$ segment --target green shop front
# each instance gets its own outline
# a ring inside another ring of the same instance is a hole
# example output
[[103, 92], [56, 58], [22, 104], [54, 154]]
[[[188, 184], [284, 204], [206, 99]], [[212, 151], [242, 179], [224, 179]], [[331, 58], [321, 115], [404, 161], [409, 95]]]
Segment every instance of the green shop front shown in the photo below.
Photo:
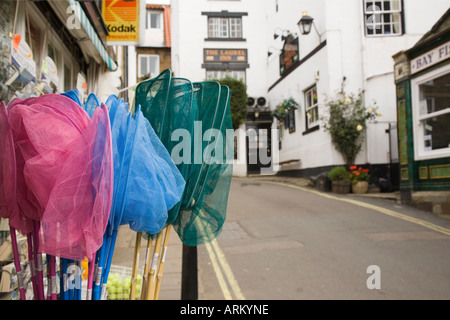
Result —
[[413, 47], [406, 51], [400, 52], [393, 56], [395, 64], [394, 70], [397, 95], [397, 109], [400, 176], [400, 188], [402, 203], [409, 203], [426, 210], [439, 214], [450, 214], [450, 9]]

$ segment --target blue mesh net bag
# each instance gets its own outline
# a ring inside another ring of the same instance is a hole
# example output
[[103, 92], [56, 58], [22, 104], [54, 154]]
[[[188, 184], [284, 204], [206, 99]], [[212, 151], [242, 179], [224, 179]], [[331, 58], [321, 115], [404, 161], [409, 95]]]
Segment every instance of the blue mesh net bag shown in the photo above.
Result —
[[[161, 142], [168, 151], [185, 181], [188, 181], [191, 174], [194, 161], [193, 145], [194, 129], [194, 123], [198, 117], [198, 109], [196, 101], [194, 98], [194, 90], [191, 82], [186, 79], [172, 78], [170, 70], [166, 69], [158, 77], [140, 83], [136, 89], [135, 106], [140, 106], [144, 116], [148, 121]], [[180, 201], [168, 212], [167, 225], [172, 224], [178, 214], [181, 203]], [[183, 144], [183, 141], [189, 147], [173, 150]]]

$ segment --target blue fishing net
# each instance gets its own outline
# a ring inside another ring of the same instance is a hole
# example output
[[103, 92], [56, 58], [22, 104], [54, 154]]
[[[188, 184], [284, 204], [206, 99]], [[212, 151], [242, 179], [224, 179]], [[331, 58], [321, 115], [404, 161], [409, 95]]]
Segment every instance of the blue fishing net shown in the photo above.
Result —
[[[178, 169], [185, 181], [187, 182], [192, 172], [192, 166], [194, 162], [193, 142], [194, 132], [194, 123], [198, 117], [198, 109], [194, 96], [192, 83], [188, 79], [172, 78], [170, 70], [166, 69], [160, 75], [155, 78], [141, 82], [136, 88], [135, 103], [135, 107], [140, 106], [143, 114], [150, 124], [156, 134], [174, 161]], [[168, 217], [166, 223], [168, 225], [172, 224], [178, 214], [182, 202], [178, 202], [168, 213]], [[180, 145], [185, 145], [188, 147], [177, 149]]]
[[138, 105], [135, 115], [136, 134], [134, 144], [134, 148], [130, 162], [130, 167], [127, 187], [123, 194], [125, 202], [123, 208], [122, 224], [128, 224], [132, 230], [139, 232], [147, 232], [150, 234], [155, 234], [161, 231], [167, 220], [168, 212], [175, 204], [179, 202], [185, 186], [185, 182], [182, 176], [171, 159], [169, 154], [164, 146], [160, 142], [151, 126], [140, 110]]

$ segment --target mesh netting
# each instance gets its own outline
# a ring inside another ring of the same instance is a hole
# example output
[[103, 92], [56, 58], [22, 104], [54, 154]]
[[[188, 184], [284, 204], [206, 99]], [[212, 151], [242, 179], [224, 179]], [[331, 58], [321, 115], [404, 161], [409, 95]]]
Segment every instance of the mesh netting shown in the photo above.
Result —
[[96, 108], [100, 107], [101, 104], [96, 96], [96, 95], [91, 93], [86, 101], [84, 108], [86, 110], [90, 117], [92, 117], [94, 112]]
[[[229, 104], [230, 94], [228, 87], [221, 86], [218, 82], [211, 81], [192, 84], [189, 80], [178, 78], [171, 78], [170, 70], [165, 70], [156, 78], [140, 83], [136, 89], [135, 106], [141, 106], [145, 117], [149, 120], [162, 142], [168, 150], [181, 173], [186, 180], [186, 184], [182, 199], [169, 213], [167, 224], [172, 224], [184, 244], [192, 246], [212, 240], [217, 236], [221, 229], [225, 220], [229, 188], [232, 174], [232, 161], [227, 161], [226, 154], [233, 151], [233, 139], [229, 140], [225, 139], [227, 129], [232, 129], [230, 108]], [[202, 159], [205, 153], [206, 158]]]
[[233, 149], [233, 139], [226, 139], [227, 129], [232, 129], [230, 109], [229, 105], [230, 93], [228, 87], [211, 82], [196, 83], [200, 89], [198, 95], [200, 120], [202, 124], [203, 142], [202, 148], [203, 160], [200, 170], [194, 177], [196, 181], [191, 195], [185, 205], [181, 209], [178, 218], [174, 223], [174, 227], [185, 245], [192, 246], [208, 242], [217, 237], [220, 232], [225, 221], [228, 197], [232, 174], [232, 160], [226, 158]]
[[[107, 107], [98, 108], [91, 120], [86, 112], [74, 100], [62, 95], [50, 94], [35, 98], [30, 98], [25, 100], [15, 99], [8, 105], [8, 113], [15, 145], [17, 184], [16, 200], [18, 205], [18, 217], [23, 216], [31, 220], [41, 222], [41, 236], [40, 251], [67, 258], [81, 260], [85, 257], [91, 259], [100, 246], [108, 218], [112, 199], [112, 164], [111, 137]], [[32, 231], [32, 226], [26, 225], [12, 226], [23, 234], [27, 234]]]
[[105, 105], [93, 112], [92, 120], [81, 136], [67, 147], [68, 156], [64, 158], [63, 165], [56, 180], [41, 222], [42, 236], [40, 247], [42, 251], [52, 255], [80, 261], [85, 257], [90, 261], [94, 258], [96, 252], [103, 243], [103, 234], [106, 228], [111, 207], [113, 184], [112, 154], [111, 133], [108, 112]]
[[6, 106], [3, 101], [0, 104], [0, 216], [4, 218], [10, 218], [15, 206], [16, 179], [16, 175], [14, 146], [11, 129], [9, 123]]
[[[143, 114], [154, 129], [154, 133], [158, 136], [166, 150], [168, 150], [178, 169], [185, 181], [188, 180], [192, 170], [190, 165], [193, 161], [192, 143], [191, 139], [194, 135], [194, 121], [197, 119], [198, 111], [196, 102], [193, 97], [193, 87], [190, 81], [185, 79], [171, 78], [171, 74], [170, 70], [165, 70], [158, 77], [140, 83], [136, 88], [135, 107], [140, 106]], [[178, 202], [168, 213], [166, 224], [171, 225], [178, 215], [181, 202]], [[187, 142], [190, 150], [173, 151], [179, 142], [178, 135], [180, 139], [190, 139]]]
[[128, 224], [132, 230], [139, 232], [147, 232], [150, 234], [155, 234], [161, 231], [167, 220], [168, 212], [180, 199], [184, 189], [185, 181], [174, 164], [165, 148], [157, 137], [150, 124], [144, 117], [138, 105], [135, 115], [136, 128], [135, 145], [130, 162], [130, 167], [127, 187], [123, 194], [124, 198], [122, 224]]
[[78, 105], [82, 107], [82, 103], [79, 97], [79, 91], [77, 90], [72, 90], [62, 93], [61, 94], [75, 101]]

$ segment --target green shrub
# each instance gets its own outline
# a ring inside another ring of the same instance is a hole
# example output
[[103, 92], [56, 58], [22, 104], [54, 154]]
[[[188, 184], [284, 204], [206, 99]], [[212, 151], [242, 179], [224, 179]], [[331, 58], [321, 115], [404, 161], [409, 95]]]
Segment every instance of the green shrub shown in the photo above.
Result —
[[246, 91], [247, 89], [246, 84], [242, 81], [228, 76], [219, 80], [213, 80], [218, 82], [222, 85], [228, 86], [231, 92], [230, 106], [232, 119], [233, 129], [237, 129], [244, 121], [247, 115], [247, 99], [248, 99]]
[[350, 181], [350, 172], [343, 166], [337, 166], [333, 168], [328, 172], [328, 176], [329, 180], [334, 181]]

